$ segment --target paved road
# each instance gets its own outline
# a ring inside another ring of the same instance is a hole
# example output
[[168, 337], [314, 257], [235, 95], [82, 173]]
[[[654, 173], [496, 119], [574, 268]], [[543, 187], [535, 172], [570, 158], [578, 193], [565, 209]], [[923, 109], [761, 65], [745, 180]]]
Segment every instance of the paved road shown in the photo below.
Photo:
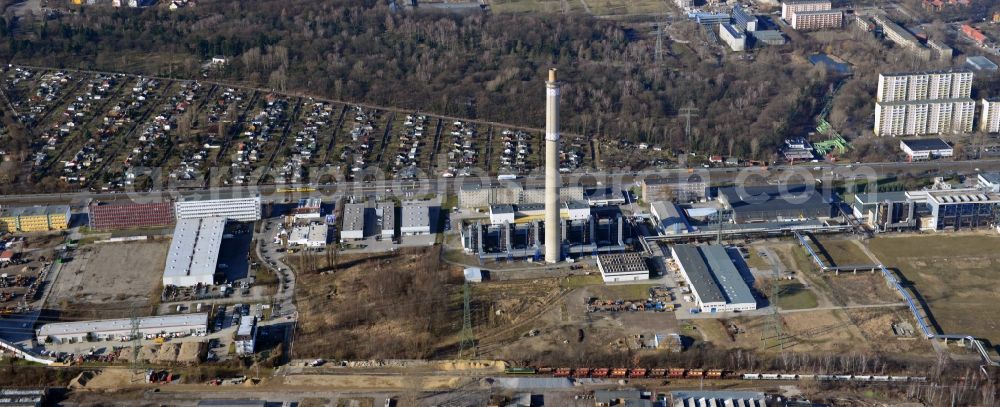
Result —
[[884, 308], [907, 307], [908, 305], [904, 302], [898, 302], [900, 303], [876, 304], [852, 305], [844, 306], [831, 306], [812, 308], [805, 309], [779, 310], [778, 312], [783, 314], [830, 310], [864, 309], [869, 308]]
[[[635, 171], [582, 172], [562, 175], [563, 184], [572, 185], [620, 185], [627, 188], [646, 176], [685, 177], [697, 175], [708, 182], [790, 182], [797, 183], [818, 180], [830, 180], [892, 176], [904, 173], [934, 175], [970, 174], [981, 171], [1000, 170], [1000, 159], [968, 161], [888, 162], [859, 164], [841, 164], [819, 163], [795, 166], [772, 166], [766, 171], [755, 167], [694, 169], [667, 169]], [[135, 200], [158, 200], [198, 195], [205, 196], [237, 194], [260, 194], [263, 200], [269, 202], [288, 202], [305, 196], [388, 195], [404, 195], [406, 191], [415, 191], [420, 194], [431, 194], [457, 190], [467, 178], [432, 178], [415, 181], [391, 180], [361, 181], [344, 181], [329, 185], [313, 185], [316, 191], [305, 193], [292, 193], [278, 192], [278, 186], [256, 186], [212, 187], [204, 189], [164, 190], [120, 192], [103, 192], [85, 191], [59, 193], [10, 195], [0, 196], [0, 203], [23, 202], [43, 203], [72, 202], [84, 203], [92, 199], [111, 200], [127, 196]], [[533, 174], [521, 179], [525, 181], [539, 182], [544, 180], [544, 175]], [[483, 177], [482, 181], [489, 181], [493, 178]]]

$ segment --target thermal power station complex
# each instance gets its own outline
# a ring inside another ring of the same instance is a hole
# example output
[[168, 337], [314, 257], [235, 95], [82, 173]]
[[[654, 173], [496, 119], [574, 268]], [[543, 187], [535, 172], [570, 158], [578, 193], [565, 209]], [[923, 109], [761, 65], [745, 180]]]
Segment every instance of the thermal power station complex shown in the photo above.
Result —
[[[476, 206], [488, 206], [488, 217], [466, 220], [461, 230], [463, 247], [466, 253], [478, 256], [482, 259], [532, 258], [555, 264], [570, 255], [588, 255], [625, 250], [626, 230], [620, 208], [605, 203], [618, 200], [603, 200], [603, 205], [584, 199], [581, 187], [569, 187], [567, 191], [562, 190], [559, 170], [561, 154], [559, 123], [559, 100], [560, 86], [555, 69], [550, 69], [546, 83], [545, 166], [544, 201], [540, 204], [521, 200], [517, 203], [503, 197], [508, 194], [493, 190], [483, 194], [484, 200], [476, 199]], [[531, 190], [512, 183], [502, 188], [517, 190], [523, 194]], [[463, 198], [463, 208], [471, 204]], [[611, 191], [612, 198], [621, 191]]]

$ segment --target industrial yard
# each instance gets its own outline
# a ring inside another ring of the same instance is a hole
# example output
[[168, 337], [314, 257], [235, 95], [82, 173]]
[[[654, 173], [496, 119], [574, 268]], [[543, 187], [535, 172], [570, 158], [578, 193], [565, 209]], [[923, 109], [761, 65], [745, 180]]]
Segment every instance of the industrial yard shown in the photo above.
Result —
[[58, 276], [51, 290], [49, 303], [59, 311], [60, 318], [72, 319], [128, 318], [133, 307], [142, 314], [150, 314], [152, 305], [158, 302], [162, 290], [160, 279], [170, 243], [165, 239], [140, 242], [91, 244], [82, 246], [73, 252], [73, 259], [61, 265]]

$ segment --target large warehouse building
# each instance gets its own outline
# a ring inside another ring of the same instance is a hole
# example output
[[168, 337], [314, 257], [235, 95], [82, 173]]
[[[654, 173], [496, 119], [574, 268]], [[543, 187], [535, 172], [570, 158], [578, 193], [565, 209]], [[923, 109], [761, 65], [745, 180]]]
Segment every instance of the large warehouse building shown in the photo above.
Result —
[[744, 187], [738, 186], [718, 188], [718, 199], [732, 214], [733, 220], [738, 223], [781, 221], [797, 219], [829, 219], [833, 213], [833, 206], [831, 202], [835, 200], [834, 196], [824, 197], [823, 192], [806, 185], [779, 185], [775, 186], [762, 186]]
[[163, 286], [169, 286], [188, 287], [202, 285], [214, 285], [214, 277], [217, 267], [221, 243], [226, 223], [226, 218], [218, 217], [179, 220], [175, 227], [172, 241], [167, 257], [163, 278]]
[[227, 198], [202, 200], [192, 197], [187, 197], [175, 203], [176, 219], [180, 220], [187, 219], [195, 219], [211, 217], [222, 217], [229, 220], [244, 222], [253, 222], [262, 218], [261, 199], [259, 194], [251, 197]]
[[91, 229], [100, 230], [106, 230], [169, 226], [175, 223], [174, 205], [170, 202], [138, 203], [130, 202], [95, 202], [89, 206], [89, 221]]
[[[83, 321], [44, 324], [36, 332], [38, 343], [54, 342], [58, 343], [87, 341], [88, 337], [94, 340], [120, 340], [129, 337], [132, 333], [132, 319], [119, 319]], [[154, 335], [168, 335], [179, 334], [183, 335], [202, 334], [207, 332], [208, 314], [202, 313], [187, 314], [145, 317], [138, 319], [138, 332], [139, 336]]]
[[725, 247], [721, 245], [708, 245], [700, 246], [681, 244], [672, 246], [672, 257], [684, 279], [691, 291], [698, 308], [703, 312], [747, 311], [756, 309], [756, 301]]

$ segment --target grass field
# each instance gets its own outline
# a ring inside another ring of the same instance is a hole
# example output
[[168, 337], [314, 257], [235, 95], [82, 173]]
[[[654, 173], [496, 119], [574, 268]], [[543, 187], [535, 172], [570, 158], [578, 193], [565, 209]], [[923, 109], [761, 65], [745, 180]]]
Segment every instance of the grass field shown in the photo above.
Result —
[[813, 292], [809, 290], [801, 283], [795, 280], [782, 280], [779, 284], [778, 291], [779, 295], [777, 302], [780, 309], [790, 310], [793, 309], [807, 309], [817, 307], [818, 303], [817, 297]]
[[833, 239], [820, 239], [819, 241], [823, 248], [829, 256], [835, 266], [863, 265], [872, 263], [871, 260], [853, 240]]
[[893, 237], [873, 239], [869, 246], [878, 258], [889, 267], [897, 269], [929, 305], [931, 315], [943, 331], [950, 334], [970, 334], [989, 339], [995, 343], [1000, 342], [1000, 313], [996, 313], [996, 299], [1000, 297], [1000, 282], [997, 278], [997, 271], [1000, 267], [1000, 236], [978, 235], [950, 235]]

